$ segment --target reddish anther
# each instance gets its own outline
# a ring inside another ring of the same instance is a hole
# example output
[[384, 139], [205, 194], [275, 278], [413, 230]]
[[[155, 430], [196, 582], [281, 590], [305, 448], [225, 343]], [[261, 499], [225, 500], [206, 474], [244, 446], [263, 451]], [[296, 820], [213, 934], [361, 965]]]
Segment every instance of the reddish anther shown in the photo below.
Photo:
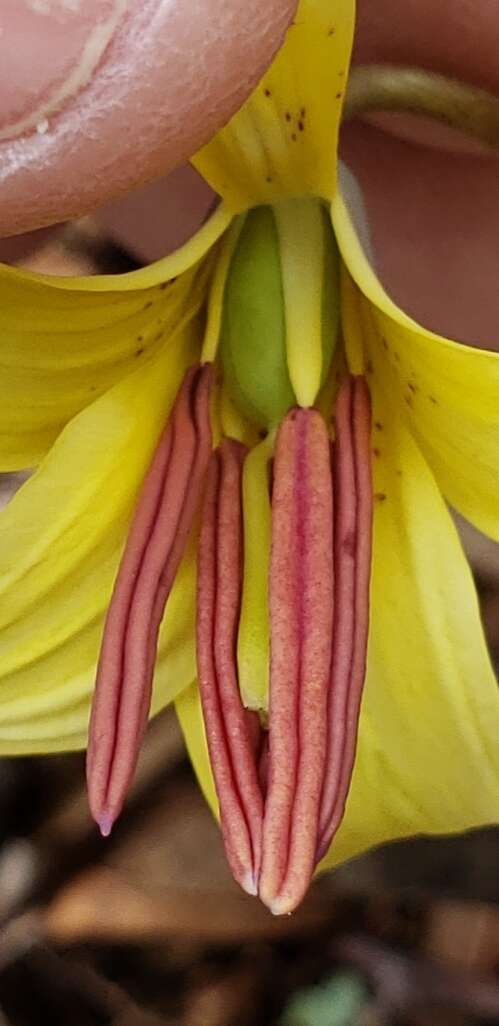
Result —
[[211, 763], [220, 806], [221, 825], [228, 860], [235, 878], [248, 893], [256, 894], [261, 855], [261, 831], [263, 812], [263, 798], [259, 783], [256, 751], [259, 739], [255, 735], [255, 714], [245, 711], [241, 701], [237, 673], [236, 648], [241, 598], [243, 549], [241, 494], [241, 477], [245, 448], [235, 441], [225, 440], [212, 456], [205, 495], [198, 555], [197, 646], [199, 684]]
[[372, 496], [370, 438], [370, 397], [364, 378], [349, 377], [341, 384], [335, 411], [336, 432], [331, 466], [330, 445], [325, 424], [315, 410], [293, 410], [283, 421], [276, 442], [272, 504], [272, 541], [270, 575], [270, 622], [271, 644], [268, 771], [259, 895], [274, 914], [292, 912], [306, 892], [315, 867], [326, 851], [343, 817], [354, 762], [361, 697], [365, 674], [368, 628], [372, 517]]
[[315, 867], [321, 796], [327, 749], [327, 713], [331, 666], [333, 609], [333, 497], [328, 430], [320, 414], [312, 409], [293, 409], [282, 422], [276, 441], [272, 499], [272, 536], [269, 593], [270, 609], [270, 685], [268, 783], [264, 817], [262, 867], [259, 882], [259, 895], [275, 915], [294, 910], [305, 893]]
[[211, 365], [192, 367], [186, 375], [144, 481], [120, 566], [107, 616], [100, 656], [89, 733], [87, 775], [90, 809], [103, 834], [107, 835], [120, 811], [135, 768], [149, 710], [159, 628], [165, 607], [200, 499], [211, 452], [210, 398], [213, 375]]
[[364, 377], [352, 376], [345, 379], [338, 394], [335, 411], [336, 434], [333, 450], [333, 470], [335, 505], [334, 528], [335, 604], [333, 627], [333, 648], [328, 717], [328, 749], [321, 805], [320, 832], [317, 851], [317, 861], [324, 855], [342, 819], [354, 764], [360, 706], [365, 675], [369, 617], [369, 597], [372, 531], [372, 480], [370, 447], [371, 425], [371, 408], [369, 392]]

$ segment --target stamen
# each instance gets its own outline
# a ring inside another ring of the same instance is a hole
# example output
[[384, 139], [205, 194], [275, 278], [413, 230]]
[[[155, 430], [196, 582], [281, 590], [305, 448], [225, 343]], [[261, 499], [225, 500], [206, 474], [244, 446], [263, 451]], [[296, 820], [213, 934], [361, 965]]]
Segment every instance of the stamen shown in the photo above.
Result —
[[286, 417], [279, 431], [275, 451], [272, 508], [272, 543], [270, 577], [270, 615], [271, 645], [268, 782], [264, 816], [262, 866], [258, 894], [275, 915], [293, 911], [305, 894], [315, 867], [325, 853], [342, 820], [354, 762], [361, 697], [365, 674], [368, 625], [372, 516], [372, 493], [370, 447], [370, 397], [364, 378], [350, 376], [340, 387], [335, 414], [336, 431], [331, 474], [330, 447], [325, 425], [316, 410], [295, 410]]
[[159, 629], [164, 610], [199, 502], [211, 452], [210, 397], [213, 375], [212, 367], [208, 364], [191, 368], [187, 373], [143, 484], [119, 570], [106, 620], [99, 662], [89, 733], [87, 775], [90, 809], [103, 834], [107, 835], [120, 811], [136, 765], [141, 741], [147, 724]]
[[369, 592], [371, 557], [372, 513], [372, 484], [370, 450], [371, 418], [370, 396], [365, 379], [359, 375], [344, 380], [338, 395], [335, 412], [336, 436], [333, 451], [333, 473], [335, 492], [334, 546], [335, 580], [335, 599], [331, 683], [328, 716], [328, 752], [321, 804], [320, 833], [317, 854], [317, 862], [323, 857], [343, 817], [354, 763], [360, 705], [365, 675], [369, 614]]
[[270, 636], [271, 640], [268, 781], [264, 820], [262, 868], [259, 881], [259, 895], [276, 915], [293, 910], [306, 892], [315, 864], [322, 784], [325, 772], [327, 711], [332, 645], [333, 601], [333, 504], [329, 437], [320, 413], [312, 409], [293, 409], [282, 422], [276, 441], [272, 502], [272, 539], [270, 573]]
[[237, 671], [236, 650], [242, 586], [243, 533], [241, 495], [242, 466], [245, 453], [244, 446], [226, 439], [212, 456], [204, 502], [198, 560], [197, 649], [199, 683], [209, 752], [220, 806], [221, 824], [227, 856], [234, 877], [249, 894], [256, 894], [261, 855], [261, 829], [263, 813], [263, 799], [258, 778], [257, 753], [260, 730], [257, 714], [245, 711], [241, 701]]

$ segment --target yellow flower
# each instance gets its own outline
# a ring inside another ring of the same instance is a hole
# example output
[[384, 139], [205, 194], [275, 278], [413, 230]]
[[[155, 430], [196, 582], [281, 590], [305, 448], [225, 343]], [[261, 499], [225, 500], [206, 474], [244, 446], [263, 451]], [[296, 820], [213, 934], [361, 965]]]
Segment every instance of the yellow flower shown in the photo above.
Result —
[[[283, 295], [289, 320], [285, 351], [290, 383], [301, 412], [278, 415], [281, 422], [274, 448], [273, 554], [267, 552], [271, 508], [265, 482], [276, 424], [261, 446], [228, 387], [216, 384], [214, 430], [252, 446], [241, 485], [246, 546], [238, 660], [245, 705], [264, 711], [267, 614], [261, 598], [268, 558], [275, 560], [271, 576], [271, 628], [285, 618], [289, 587], [281, 601], [272, 585], [286, 577], [285, 532], [309, 523], [288, 498], [290, 454], [303, 473], [306, 513], [312, 508], [316, 527], [332, 519], [328, 489], [340, 480], [325, 469], [324, 419], [310, 407], [332, 402], [332, 376], [321, 394], [323, 370], [317, 340], [321, 333], [313, 282], [318, 275], [313, 235], [301, 230], [303, 212], [328, 207], [342, 260], [340, 355], [347, 370], [335, 402], [336, 446], [356, 447], [358, 417], [367, 417], [363, 399], [355, 415], [342, 413], [342, 402], [352, 403], [358, 381], [371, 397], [374, 501], [369, 644], [356, 757], [349, 789], [349, 756], [344, 753], [356, 738], [356, 701], [327, 763], [336, 766], [333, 786], [348, 792], [344, 817], [336, 807], [333, 840], [317, 827], [316, 835], [308, 837], [312, 791], [316, 817], [324, 775], [307, 782], [305, 771], [314, 768], [313, 731], [321, 724], [311, 696], [300, 720], [301, 736], [307, 738], [305, 767], [291, 754], [286, 824], [269, 814], [265, 898], [274, 911], [285, 911], [299, 900], [318, 856], [330, 866], [387, 839], [419, 833], [453, 832], [497, 820], [499, 811], [498, 692], [486, 650], [471, 576], [445, 503], [446, 500], [491, 537], [499, 539], [499, 356], [441, 338], [412, 321], [389, 299], [370, 267], [336, 180], [336, 146], [353, 26], [352, 0], [303, 0], [280, 54], [248, 102], [193, 162], [223, 198], [213, 218], [180, 251], [138, 273], [78, 280], [50, 279], [9, 269], [0, 269], [2, 405], [0, 412], [2, 470], [39, 466], [0, 516], [0, 752], [56, 751], [85, 745], [103, 623], [134, 505], [168, 415], [193, 423], [192, 405], [206, 384], [206, 372], [187, 370], [215, 356], [217, 372], [228, 370], [217, 352], [236, 217], [250, 207], [272, 206], [281, 237]], [[216, 807], [196, 677], [194, 614], [196, 531], [192, 531], [169, 597], [161, 629], [153, 692], [152, 713], [174, 699], [203, 791]], [[208, 533], [225, 523], [216, 476], [228, 450], [218, 449], [201, 518], [200, 581], [214, 584]], [[112, 731], [121, 715], [124, 733], [120, 737], [128, 759], [148, 710], [131, 692], [108, 691], [117, 701]], [[272, 772], [282, 783], [291, 732], [286, 727]], [[345, 459], [353, 475], [365, 469], [368, 454], [364, 433], [358, 456]], [[92, 746], [110, 755], [97, 710]], [[237, 808], [225, 816], [226, 844], [231, 858], [230, 827], [242, 804], [231, 782]], [[305, 548], [320, 566], [322, 540], [312, 531]], [[287, 690], [279, 676], [279, 708], [269, 719], [281, 725]], [[296, 424], [301, 441], [319, 435], [297, 463]], [[229, 733], [223, 737], [225, 755], [241, 751]], [[295, 876], [288, 889], [282, 885], [289, 855]], [[356, 629], [365, 587], [350, 619]], [[145, 629], [149, 631], [160, 607], [151, 607]], [[354, 537], [368, 538], [370, 516]], [[210, 631], [198, 626], [198, 645]], [[152, 665], [140, 668], [142, 685]]]

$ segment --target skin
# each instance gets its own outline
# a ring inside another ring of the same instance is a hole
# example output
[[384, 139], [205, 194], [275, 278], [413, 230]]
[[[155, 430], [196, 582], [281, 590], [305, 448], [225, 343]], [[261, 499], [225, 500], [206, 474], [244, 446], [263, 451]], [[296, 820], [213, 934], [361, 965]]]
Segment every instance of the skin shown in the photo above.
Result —
[[[491, 153], [470, 154], [468, 143], [439, 129], [393, 114], [345, 127], [341, 151], [362, 185], [378, 273], [393, 296], [408, 312], [437, 331], [479, 345], [496, 347], [499, 336], [498, 248], [499, 216], [499, 181], [497, 157]], [[192, 86], [192, 79], [175, 79], [174, 101], [164, 86], [156, 140], [150, 135], [152, 118], [134, 125], [137, 135], [116, 130], [111, 123], [117, 112], [112, 106], [104, 140], [84, 147], [85, 176], [77, 159], [56, 150], [64, 121], [75, 144], [82, 113], [120, 41], [114, 37], [90, 81], [62, 107], [46, 135], [0, 142], [0, 232], [8, 235], [95, 206], [140, 180], [152, 179], [178, 162], [225, 119], [266, 65], [295, 4], [232, 0], [227, 14], [233, 31], [248, 8], [268, 11], [269, 27], [257, 57], [260, 40], [252, 36], [251, 52], [244, 42], [251, 29], [247, 21], [240, 31], [236, 61], [232, 36], [219, 32], [210, 55], [215, 59], [203, 88], [211, 88], [212, 109]], [[499, 94], [499, 25], [496, 0], [438, 0], [404, 0], [402, 18], [400, 0], [359, 0], [354, 62], [390, 62], [419, 65], [467, 80]], [[158, 257], [184, 240], [203, 219], [214, 197], [191, 169], [177, 170], [172, 176], [103, 207], [99, 216], [104, 227], [145, 261]], [[25, 84], [32, 72], [34, 55], [27, 50], [17, 50], [15, 67], [9, 69], [9, 84], [0, 79], [0, 129], [13, 120], [16, 105], [29, 109]], [[61, 52], [61, 40], [55, 31], [44, 38], [45, 81], [38, 67], [36, 104], [49, 93], [68, 55]], [[38, 157], [9, 172], [9, 155], [31, 147], [39, 150]], [[166, 6], [175, 12], [182, 4], [149, 0], [164, 31], [167, 20]], [[86, 34], [75, 13], [72, 59], [76, 61]], [[6, 0], [12, 32], [15, 12], [30, 6], [26, 0]], [[172, 134], [170, 115], [180, 92], [183, 114]], [[87, 29], [98, 7], [107, 6], [99, 0], [86, 0]], [[159, 82], [154, 75], [169, 74], [170, 62], [162, 62], [160, 71], [148, 68], [152, 87]], [[206, 21], [216, 5], [215, 0], [199, 0]], [[129, 26], [145, 4], [130, 0]], [[124, 161], [121, 147], [133, 146], [133, 161]], [[132, 33], [122, 33], [120, 46], [131, 45]], [[0, 77], [3, 69], [2, 47], [9, 42], [0, 36]], [[139, 88], [147, 97], [147, 83], [139, 76]], [[189, 25], [189, 47], [198, 25]], [[134, 57], [133, 51], [126, 58], [132, 73]], [[62, 3], [52, 2], [54, 19]], [[202, 30], [195, 37], [206, 48]]]
[[132, 185], [152, 179], [176, 166], [214, 133], [242, 103], [271, 60], [295, 11], [296, 0], [196, 0], [195, 4], [172, 0], [45, 0], [3, 0], [0, 21], [0, 235], [14, 234], [80, 214], [129, 189]]

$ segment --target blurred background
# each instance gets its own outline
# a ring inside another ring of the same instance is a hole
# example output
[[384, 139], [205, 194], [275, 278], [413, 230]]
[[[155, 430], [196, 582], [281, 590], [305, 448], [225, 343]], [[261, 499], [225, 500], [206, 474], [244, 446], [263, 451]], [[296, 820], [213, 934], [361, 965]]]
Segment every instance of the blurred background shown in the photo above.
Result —
[[[289, 918], [273, 919], [260, 905], [237, 889], [227, 870], [218, 831], [198, 791], [173, 714], [167, 711], [151, 724], [128, 805], [110, 839], [100, 840], [87, 811], [82, 754], [1, 761], [0, 773], [0, 1026], [313, 1026], [464, 1026], [499, 1022], [499, 830], [489, 829], [460, 838], [403, 842], [380, 849], [317, 881], [300, 910]], [[192, 171], [175, 171], [181, 191], [156, 184], [90, 218], [0, 243], [0, 259], [50, 273], [71, 274], [127, 271], [184, 241], [206, 214], [214, 198]], [[463, 539], [476, 575], [485, 627], [496, 666], [499, 662], [499, 548], [461, 523]], [[0, 501], [4, 504], [21, 481], [21, 475], [0, 476]]]

